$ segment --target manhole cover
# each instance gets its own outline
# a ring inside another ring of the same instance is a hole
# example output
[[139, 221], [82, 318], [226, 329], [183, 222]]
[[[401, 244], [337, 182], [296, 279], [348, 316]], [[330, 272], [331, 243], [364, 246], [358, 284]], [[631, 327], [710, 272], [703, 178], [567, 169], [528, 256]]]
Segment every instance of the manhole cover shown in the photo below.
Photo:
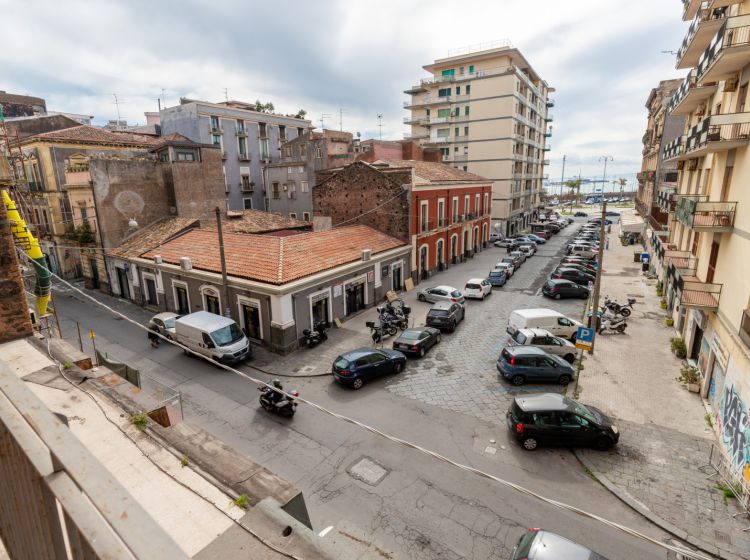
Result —
[[363, 457], [351, 466], [348, 470], [349, 474], [356, 479], [361, 481], [369, 485], [374, 486], [380, 483], [385, 476], [389, 473], [389, 471], [377, 463], [367, 457]]

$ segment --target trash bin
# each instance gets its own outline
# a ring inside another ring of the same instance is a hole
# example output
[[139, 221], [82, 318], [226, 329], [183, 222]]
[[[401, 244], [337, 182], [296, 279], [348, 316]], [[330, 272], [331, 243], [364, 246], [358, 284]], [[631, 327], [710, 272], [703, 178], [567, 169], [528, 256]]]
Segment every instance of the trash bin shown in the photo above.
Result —
[[634, 261], [632, 262], [641, 262], [641, 251], [635, 251], [634, 254]]

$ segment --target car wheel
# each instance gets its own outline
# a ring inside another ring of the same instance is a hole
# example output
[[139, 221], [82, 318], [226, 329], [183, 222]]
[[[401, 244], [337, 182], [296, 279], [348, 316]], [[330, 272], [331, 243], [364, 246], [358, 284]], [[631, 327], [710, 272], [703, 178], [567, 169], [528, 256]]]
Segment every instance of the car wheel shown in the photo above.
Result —
[[358, 377], [353, 381], [352, 386], [355, 389], [360, 389], [364, 384], [364, 382], [362, 378]]
[[421, 302], [425, 302], [426, 300], [426, 298], [424, 294], [419, 294], [418, 296], [418, 300]]
[[453, 332], [455, 331], [457, 325], [455, 320], [453, 320], [450, 325], [449, 328], [450, 331]]
[[523, 376], [521, 375], [515, 375], [511, 380], [512, 384], [516, 386], [519, 386], [524, 384], [525, 380]]
[[603, 436], [596, 439], [594, 444], [595, 449], [602, 451], [606, 451], [612, 446], [612, 442], [610, 438]]
[[577, 336], [578, 335], [574, 334], [569, 338], [569, 341], [575, 344]]
[[561, 299], [561, 294], [558, 293], [554, 295], [554, 299], [558, 300]]
[[535, 450], [538, 446], [538, 442], [535, 438], [527, 437], [522, 440], [522, 444], [525, 450], [530, 451], [531, 451]]
[[439, 344], [441, 341], [441, 334], [438, 334], [436, 338], [436, 340], [435, 344]]
[[426, 352], [425, 348], [423, 347], [421, 347], [419, 353], [419, 357], [422, 358], [425, 356]]
[[575, 360], [575, 355], [573, 354], [568, 354], [564, 356], [564, 358], [567, 362], [572, 364]]
[[570, 375], [564, 374], [560, 376], [559, 375], [558, 381], [560, 385], [567, 385], [569, 384], [571, 379]]
[[399, 361], [394, 364], [393, 372], [396, 374], [400, 373], [403, 369], [403, 364]]
[[485, 295], [483, 292], [482, 295], [480, 299], [482, 301], [484, 301], [485, 297]]

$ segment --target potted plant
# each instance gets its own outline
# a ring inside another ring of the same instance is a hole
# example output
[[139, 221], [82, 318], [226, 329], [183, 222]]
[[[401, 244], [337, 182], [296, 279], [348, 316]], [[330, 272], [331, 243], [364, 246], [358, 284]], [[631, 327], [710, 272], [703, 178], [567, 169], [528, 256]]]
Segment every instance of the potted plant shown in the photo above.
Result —
[[687, 354], [687, 349], [684, 340], [680, 337], [674, 337], [670, 339], [671, 349], [678, 358], [682, 359], [686, 358]]
[[700, 371], [694, 366], [684, 363], [681, 368], [680, 375], [677, 380], [685, 384], [690, 392], [698, 393], [700, 389]]

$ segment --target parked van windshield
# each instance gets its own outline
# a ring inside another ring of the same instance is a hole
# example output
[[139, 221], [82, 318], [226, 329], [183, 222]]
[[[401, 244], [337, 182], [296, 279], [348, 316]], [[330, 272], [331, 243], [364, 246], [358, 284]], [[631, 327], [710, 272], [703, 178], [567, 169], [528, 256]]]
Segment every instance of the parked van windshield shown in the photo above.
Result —
[[227, 346], [242, 339], [243, 333], [235, 322], [231, 324], [226, 326], [211, 333], [211, 335], [217, 345], [222, 347]]

